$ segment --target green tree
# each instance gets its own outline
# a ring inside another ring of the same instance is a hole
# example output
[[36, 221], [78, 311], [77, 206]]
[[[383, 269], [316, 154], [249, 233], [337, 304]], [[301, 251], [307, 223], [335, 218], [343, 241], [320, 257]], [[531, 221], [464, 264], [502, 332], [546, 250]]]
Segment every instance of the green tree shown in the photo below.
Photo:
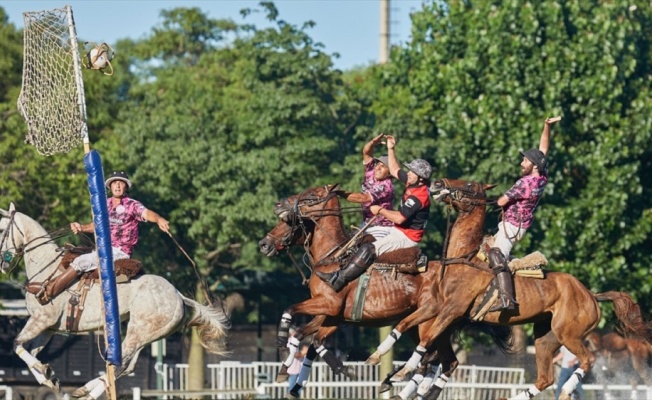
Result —
[[[389, 65], [375, 67], [375, 77], [382, 82], [370, 110], [379, 117], [375, 129], [398, 133], [401, 156], [421, 156], [435, 163], [438, 176], [452, 176], [500, 184], [496, 197], [518, 178], [519, 150], [536, 146], [545, 116], [562, 115], [564, 119], [552, 134], [549, 183], [536, 215], [536, 222], [523, 243], [516, 246], [516, 255], [539, 249], [548, 255], [551, 269], [573, 273], [595, 292], [613, 289], [631, 292], [645, 309], [649, 309], [652, 280], [650, 273], [650, 207], [649, 195], [652, 110], [650, 103], [652, 8], [647, 1], [592, 1], [572, 3], [548, 0], [526, 2], [508, 1], [489, 2], [473, 1], [431, 2], [413, 16], [412, 41], [403, 48], [393, 49]], [[435, 226], [444, 227], [435, 212]], [[495, 229], [494, 217], [488, 226]]]
[[[168, 216], [173, 226], [174, 235], [185, 250], [194, 257], [201, 273], [213, 287], [228, 287], [234, 275], [243, 284], [249, 282], [264, 291], [270, 290], [251, 282], [264, 282], [260, 270], [270, 271], [280, 265], [259, 255], [257, 243], [274, 223], [273, 206], [278, 199], [330, 179], [327, 166], [341, 161], [348, 150], [348, 139], [343, 132], [348, 123], [346, 109], [340, 109], [335, 97], [341, 85], [340, 73], [333, 70], [331, 60], [305, 31], [311, 24], [300, 28], [275, 19], [276, 11], [272, 4], [262, 4], [274, 26], [260, 30], [248, 25], [237, 26], [230, 22], [208, 20], [195, 10], [177, 9], [161, 13], [164, 21], [148, 38], [131, 44], [130, 63], [135, 67], [138, 83], [132, 86], [115, 130], [123, 146], [122, 155], [127, 170], [134, 171], [135, 191], [146, 204]], [[166, 267], [167, 273], [183, 291], [194, 292], [196, 279], [188, 264], [173, 254], [176, 250], [169, 239], [144, 234], [145, 246], [139, 246], [138, 255], [147, 260], [146, 265]], [[197, 26], [187, 19], [202, 21], [202, 33], [197, 35]], [[203, 384], [198, 377], [195, 387]]]

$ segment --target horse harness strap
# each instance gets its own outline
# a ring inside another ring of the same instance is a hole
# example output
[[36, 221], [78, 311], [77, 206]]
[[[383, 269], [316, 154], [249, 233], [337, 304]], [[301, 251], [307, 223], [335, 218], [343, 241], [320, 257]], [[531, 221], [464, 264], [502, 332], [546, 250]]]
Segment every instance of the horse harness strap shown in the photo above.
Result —
[[66, 331], [69, 333], [77, 333], [80, 320], [85, 307], [84, 307], [87, 295], [91, 288], [94, 280], [91, 278], [87, 277], [81, 279], [75, 291], [69, 290], [71, 295], [67, 309], [66, 326]]
[[358, 322], [362, 320], [365, 300], [367, 291], [369, 286], [370, 278], [370, 271], [361, 275], [358, 280], [356, 291], [354, 298], [353, 308], [351, 317], [351, 321]]

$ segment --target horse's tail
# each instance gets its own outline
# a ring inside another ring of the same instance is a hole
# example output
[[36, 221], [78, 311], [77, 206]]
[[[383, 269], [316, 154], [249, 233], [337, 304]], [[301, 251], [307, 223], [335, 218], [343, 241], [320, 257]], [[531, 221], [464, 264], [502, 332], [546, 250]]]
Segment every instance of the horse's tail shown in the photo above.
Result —
[[182, 295], [185, 306], [193, 308], [193, 312], [190, 321], [185, 325], [197, 327], [197, 332], [201, 345], [209, 352], [214, 354], [223, 355], [227, 354], [225, 339], [228, 330], [231, 326], [230, 320], [228, 315], [224, 308], [220, 306], [209, 306], [203, 305]]
[[594, 294], [597, 301], [612, 301], [614, 305], [614, 310], [619, 321], [625, 332], [623, 333], [631, 334], [644, 339], [649, 343], [652, 343], [652, 322], [646, 322], [643, 317], [639, 305], [635, 303], [629, 294], [622, 292], [611, 291], [607, 292]]

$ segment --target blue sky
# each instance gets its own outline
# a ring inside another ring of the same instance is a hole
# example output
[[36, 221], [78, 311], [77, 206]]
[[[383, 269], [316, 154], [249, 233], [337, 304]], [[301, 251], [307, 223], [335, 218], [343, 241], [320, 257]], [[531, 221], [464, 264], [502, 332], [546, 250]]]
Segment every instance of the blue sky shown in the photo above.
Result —
[[[257, 8], [259, 2], [255, 0], [203, 0], [167, 1], [145, 0], [92, 1], [66, 0], [56, 1], [4, 0], [0, 4], [8, 15], [10, 22], [22, 29], [23, 23], [22, 13], [26, 11], [37, 11], [63, 7], [67, 4], [71, 5], [74, 13], [77, 35], [81, 39], [98, 43], [105, 42], [112, 44], [121, 38], [141, 38], [149, 33], [160, 21], [160, 10], [178, 7], [198, 7], [211, 18], [230, 18], [238, 22], [244, 22], [238, 11], [243, 8]], [[275, 0], [275, 4], [279, 11], [280, 19], [299, 26], [309, 20], [316, 22], [316, 26], [308, 31], [313, 39], [323, 44], [327, 53], [340, 53], [340, 58], [334, 60], [335, 66], [341, 69], [367, 65], [378, 60], [379, 48], [380, 0]], [[409, 41], [411, 25], [409, 14], [421, 8], [422, 0], [390, 0], [391, 20], [390, 31], [392, 45]], [[262, 15], [249, 16], [246, 21], [260, 27], [266, 26], [266, 22]]]

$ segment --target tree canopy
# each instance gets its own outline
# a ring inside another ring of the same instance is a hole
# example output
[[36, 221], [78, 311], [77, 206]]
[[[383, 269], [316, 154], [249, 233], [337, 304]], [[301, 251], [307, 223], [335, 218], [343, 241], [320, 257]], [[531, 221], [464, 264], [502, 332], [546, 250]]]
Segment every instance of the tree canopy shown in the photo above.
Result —
[[[578, 4], [552, 0], [520, 1], [449, 1], [430, 1], [412, 15], [412, 40], [392, 49], [390, 63], [342, 72], [333, 67], [333, 56], [310, 37], [310, 20], [300, 26], [283, 21], [272, 3], [260, 3], [272, 24], [267, 28], [210, 18], [194, 7], [162, 10], [161, 21], [145, 38], [116, 42], [115, 76], [109, 78], [94, 71], [84, 71], [91, 146], [101, 151], [106, 174], [115, 169], [127, 171], [135, 184], [131, 195], [170, 220], [175, 238], [194, 259], [213, 290], [236, 291], [271, 299], [269, 321], [275, 321], [281, 308], [307, 296], [286, 257], [263, 258], [256, 245], [276, 221], [271, 210], [276, 201], [315, 185], [339, 182], [350, 191], [358, 189], [362, 178], [361, 148], [377, 131], [395, 134], [399, 159], [425, 158], [435, 166], [437, 177], [457, 177], [499, 184], [492, 194], [499, 197], [519, 177], [519, 150], [536, 146], [546, 116], [562, 115], [552, 134], [548, 185], [527, 238], [514, 249], [515, 256], [537, 249], [548, 256], [550, 269], [571, 272], [593, 291], [620, 290], [631, 292], [646, 310], [650, 308], [652, 286], [650, 181], [652, 110], [650, 102], [652, 6], [646, 1], [585, 1]], [[0, 9], [0, 208], [12, 201], [51, 229], [91, 217], [81, 150], [44, 158], [23, 143], [25, 125], [15, 107], [21, 84], [22, 58], [21, 34]], [[194, 271], [172, 241], [148, 224], [136, 252], [150, 271], [168, 276], [185, 292], [195, 291]], [[431, 258], [440, 254], [446, 223], [445, 209], [434, 203], [424, 247]], [[492, 213], [486, 228], [493, 233], [499, 212]], [[346, 217], [357, 225], [360, 217]]]

